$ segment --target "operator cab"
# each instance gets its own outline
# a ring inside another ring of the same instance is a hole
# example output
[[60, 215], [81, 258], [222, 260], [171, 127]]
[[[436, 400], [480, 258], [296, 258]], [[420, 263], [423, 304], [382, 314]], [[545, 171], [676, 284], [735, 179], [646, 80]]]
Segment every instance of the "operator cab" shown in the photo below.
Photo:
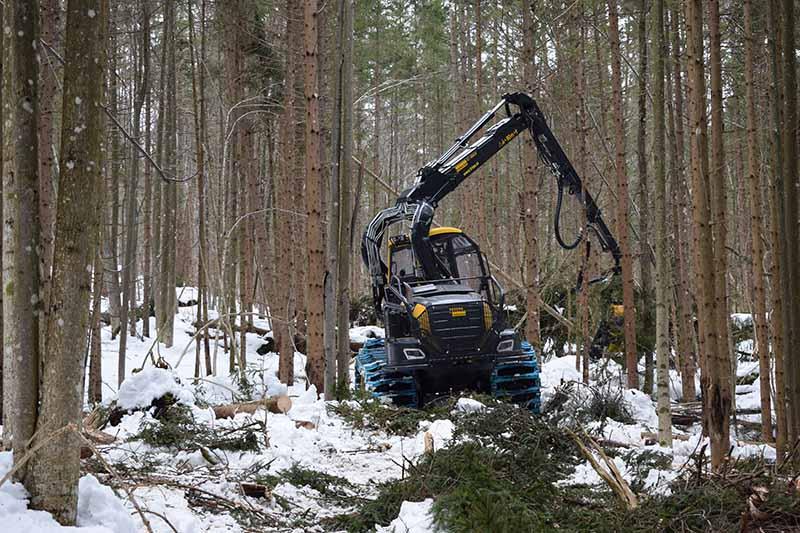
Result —
[[396, 235], [389, 240], [389, 279], [396, 277], [402, 282], [410, 285], [415, 292], [424, 291], [425, 287], [433, 284], [441, 289], [459, 290], [455, 286], [475, 292], [483, 292], [488, 287], [489, 270], [478, 245], [460, 229], [450, 227], [434, 228], [428, 233], [441, 272], [444, 279], [435, 281], [424, 279], [421, 267], [416, 259], [408, 235]]

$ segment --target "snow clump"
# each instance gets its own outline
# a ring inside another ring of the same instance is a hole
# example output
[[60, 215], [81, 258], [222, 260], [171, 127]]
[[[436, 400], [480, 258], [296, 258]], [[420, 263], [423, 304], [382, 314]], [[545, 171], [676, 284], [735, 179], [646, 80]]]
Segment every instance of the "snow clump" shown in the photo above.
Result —
[[181, 385], [172, 371], [154, 367], [143, 370], [127, 378], [120, 387], [117, 399], [118, 406], [125, 410], [132, 410], [150, 407], [152, 401], [171, 393], [176, 398], [177, 402], [189, 406], [194, 405], [194, 397], [190, 390]]

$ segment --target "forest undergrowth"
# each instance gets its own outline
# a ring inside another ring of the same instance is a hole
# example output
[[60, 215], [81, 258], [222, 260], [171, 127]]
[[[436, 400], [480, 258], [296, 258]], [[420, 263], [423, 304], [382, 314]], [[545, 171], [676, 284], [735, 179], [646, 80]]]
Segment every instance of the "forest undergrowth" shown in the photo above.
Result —
[[[376, 498], [363, 501], [354, 511], [326, 520], [326, 529], [365, 532], [396, 517], [403, 502], [434, 498], [433, 521], [441, 530], [456, 533], [483, 531], [501, 532], [542, 531], [650, 532], [657, 531], [783, 531], [800, 529], [800, 486], [788, 467], [779, 467], [762, 459], [733, 460], [720, 473], [711, 473], [701, 447], [678, 475], [659, 495], [642, 492], [643, 480], [651, 469], [669, 468], [670, 457], [656, 450], [609, 447], [605, 451], [611, 458], [621, 455], [632, 472], [631, 487], [639, 494], [639, 506], [627, 510], [607, 486], [571, 485], [561, 484], [584, 459], [570, 432], [611, 413], [625, 420], [625, 404], [618, 398], [594, 394], [583, 411], [567, 416], [559, 401], [569, 390], [556, 394], [539, 416], [505, 403], [495, 403], [486, 409], [453, 417], [455, 428], [453, 445], [423, 456], [417, 463], [408, 463], [403, 479], [382, 484]], [[372, 409], [393, 413], [394, 425], [409, 415], [401, 410], [382, 407]], [[353, 419], [356, 424], [364, 423], [359, 417]]]

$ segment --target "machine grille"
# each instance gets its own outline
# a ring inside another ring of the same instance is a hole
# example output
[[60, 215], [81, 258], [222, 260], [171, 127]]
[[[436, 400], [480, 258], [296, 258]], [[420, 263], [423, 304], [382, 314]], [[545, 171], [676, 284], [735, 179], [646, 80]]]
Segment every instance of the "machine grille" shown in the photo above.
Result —
[[480, 340], [484, 333], [484, 320], [482, 302], [470, 302], [457, 304], [437, 305], [429, 309], [431, 333], [446, 351], [473, 352], [479, 347]]

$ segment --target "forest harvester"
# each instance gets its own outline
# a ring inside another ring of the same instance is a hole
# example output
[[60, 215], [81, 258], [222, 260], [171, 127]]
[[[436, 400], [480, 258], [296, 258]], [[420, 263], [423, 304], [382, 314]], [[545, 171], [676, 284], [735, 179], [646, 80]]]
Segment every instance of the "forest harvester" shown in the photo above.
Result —
[[[490, 271], [489, 263], [476, 242], [460, 229], [448, 227], [431, 228], [436, 207], [451, 192], [523, 131], [529, 130], [540, 156], [557, 179], [557, 203], [554, 227], [556, 241], [565, 249], [575, 249], [587, 231], [595, 235], [603, 251], [612, 253], [615, 266], [589, 284], [606, 279], [619, 271], [621, 255], [617, 242], [609, 230], [593, 197], [585, 190], [581, 180], [553, 134], [535, 100], [525, 93], [507, 94], [437, 159], [421, 168], [414, 185], [402, 192], [395, 205], [377, 213], [364, 232], [361, 252], [371, 277], [374, 308], [385, 325], [385, 339], [368, 339], [356, 357], [356, 386], [398, 405], [422, 407], [428, 394], [470, 389], [506, 399], [538, 412], [540, 405], [540, 385], [537, 359], [531, 345], [506, 323], [505, 292]], [[571, 243], [563, 241], [559, 226], [563, 191], [578, 198], [585, 209], [586, 226]], [[387, 262], [382, 259], [382, 240], [389, 227], [396, 224], [404, 231], [410, 221], [410, 230], [389, 236]], [[479, 139], [470, 145], [471, 139], [503, 110], [506, 116], [492, 124]]]

